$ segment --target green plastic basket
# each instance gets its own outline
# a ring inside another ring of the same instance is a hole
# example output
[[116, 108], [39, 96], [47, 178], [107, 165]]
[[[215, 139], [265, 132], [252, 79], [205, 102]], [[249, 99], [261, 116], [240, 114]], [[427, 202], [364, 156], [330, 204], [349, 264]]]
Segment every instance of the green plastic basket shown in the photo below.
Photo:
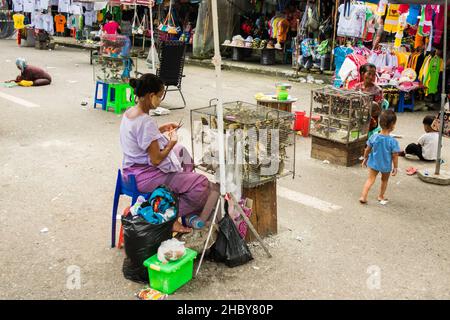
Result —
[[156, 254], [143, 262], [144, 266], [148, 268], [150, 284], [151, 288], [167, 294], [171, 294], [192, 279], [193, 271], [193, 262], [197, 255], [197, 252], [186, 247], [186, 252], [182, 258], [176, 261], [165, 264], [159, 261]]

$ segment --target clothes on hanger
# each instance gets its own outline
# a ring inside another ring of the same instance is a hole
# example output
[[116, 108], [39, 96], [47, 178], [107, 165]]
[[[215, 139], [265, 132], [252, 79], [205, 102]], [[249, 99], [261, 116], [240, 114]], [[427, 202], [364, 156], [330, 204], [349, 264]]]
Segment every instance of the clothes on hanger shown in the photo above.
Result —
[[400, 5], [396, 4], [389, 4], [388, 6], [387, 13], [384, 25], [384, 31], [391, 33], [396, 32], [397, 32], [399, 19], [400, 15], [399, 11]]
[[23, 0], [23, 12], [32, 13], [34, 10], [35, 4], [34, 0]]
[[17, 13], [13, 15], [14, 29], [24, 29], [25, 27], [24, 22], [25, 16], [22, 14]]
[[13, 2], [13, 11], [16, 12], [22, 12], [23, 10], [23, 0], [12, 0]]
[[56, 31], [58, 33], [64, 33], [65, 29], [66, 22], [66, 18], [65, 16], [61, 14], [56, 14], [54, 18]]
[[70, 0], [59, 0], [58, 3], [58, 12], [65, 13], [69, 13], [70, 5]]
[[349, 4], [345, 3], [345, 4], [340, 5], [338, 9], [339, 13], [339, 18], [337, 31], [337, 35], [343, 37], [349, 37], [362, 38], [366, 22], [366, 10], [368, 10], [365, 5], [361, 4]]

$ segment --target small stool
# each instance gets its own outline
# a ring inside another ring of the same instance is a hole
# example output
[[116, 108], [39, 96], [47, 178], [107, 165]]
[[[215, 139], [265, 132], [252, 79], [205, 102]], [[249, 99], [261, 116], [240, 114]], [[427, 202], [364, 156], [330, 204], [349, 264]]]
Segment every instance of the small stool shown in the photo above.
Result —
[[[129, 84], [125, 83], [110, 83], [108, 89], [107, 101], [106, 106], [106, 112], [110, 108], [114, 108], [116, 114], [120, 114], [124, 110], [134, 105], [135, 104], [134, 99], [134, 95], [133, 88]], [[130, 100], [127, 99], [127, 92], [128, 88], [130, 91]]]
[[413, 91], [409, 93], [411, 101], [407, 104], [405, 101], [405, 93], [404, 91], [400, 91], [400, 94], [398, 106], [398, 111], [399, 113], [404, 112], [405, 109], [410, 109], [408, 110], [414, 111], [414, 93]]
[[[96, 84], [95, 94], [94, 101], [94, 107], [95, 109], [97, 104], [101, 104], [102, 108], [102, 110], [106, 110], [107, 101], [108, 95], [108, 83], [101, 81], [97, 81]], [[100, 86], [102, 89], [102, 93], [101, 98], [98, 98], [98, 94], [99, 88]]]
[[[117, 213], [119, 201], [121, 195], [126, 195], [132, 198], [131, 205], [132, 207], [140, 195], [141, 195], [148, 199], [149, 193], [142, 193], [138, 191], [135, 176], [130, 174], [128, 177], [128, 181], [125, 181], [122, 176], [121, 170], [119, 168], [117, 177], [114, 197], [113, 204], [112, 215], [112, 219], [111, 248], [115, 247], [116, 241], [115, 242], [116, 236], [116, 225]], [[121, 229], [119, 238], [123, 238], [123, 231], [121, 227]]]

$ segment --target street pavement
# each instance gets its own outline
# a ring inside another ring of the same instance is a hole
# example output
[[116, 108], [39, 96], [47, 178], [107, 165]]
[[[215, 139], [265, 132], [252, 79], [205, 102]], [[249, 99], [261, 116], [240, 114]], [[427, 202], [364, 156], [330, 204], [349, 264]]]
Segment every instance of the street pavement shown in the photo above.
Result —
[[[53, 84], [45, 87], [0, 87], [0, 257], [0, 299], [135, 299], [134, 294], [144, 286], [124, 279], [122, 273], [124, 250], [110, 249], [111, 212], [116, 176], [122, 157], [119, 142], [120, 115], [92, 107], [95, 84], [88, 51], [60, 47], [53, 51], [17, 47], [14, 41], [2, 40], [0, 44], [1, 80], [13, 79], [19, 73], [14, 63], [17, 57], [25, 57], [30, 64], [46, 68], [53, 78]], [[347, 168], [324, 163], [310, 158], [311, 139], [298, 136], [297, 141], [297, 170], [295, 178], [287, 177], [278, 181], [278, 234], [266, 239], [274, 258], [268, 259], [259, 245], [250, 246], [255, 259], [246, 265], [231, 269], [213, 262], [205, 262], [198, 276], [175, 293], [171, 299], [450, 299], [450, 261], [450, 187], [426, 184], [414, 176], [407, 176], [405, 170], [409, 165], [421, 168], [435, 166], [400, 158], [398, 176], [391, 178], [388, 189], [389, 204], [383, 207], [376, 202], [377, 182], [372, 190], [367, 207], [360, 205], [358, 200], [367, 172], [358, 166]], [[189, 107], [156, 119], [160, 123], [182, 119], [189, 124], [189, 110], [208, 105], [209, 100], [216, 97], [214, 70], [186, 65], [182, 88]], [[286, 79], [224, 70], [224, 101], [253, 101], [255, 92], [274, 92], [274, 83]], [[423, 134], [422, 119], [428, 112], [400, 113], [395, 133], [403, 137], [398, 141], [403, 148]], [[299, 98], [295, 110], [309, 110], [310, 92], [316, 85], [294, 83], [291, 94]], [[163, 107], [181, 107], [183, 102], [177, 92], [170, 92], [163, 103]], [[447, 138], [443, 145], [444, 169], [449, 170], [450, 142]], [[190, 146], [189, 131], [186, 127], [179, 142]], [[119, 212], [129, 203], [129, 199], [122, 197]]]

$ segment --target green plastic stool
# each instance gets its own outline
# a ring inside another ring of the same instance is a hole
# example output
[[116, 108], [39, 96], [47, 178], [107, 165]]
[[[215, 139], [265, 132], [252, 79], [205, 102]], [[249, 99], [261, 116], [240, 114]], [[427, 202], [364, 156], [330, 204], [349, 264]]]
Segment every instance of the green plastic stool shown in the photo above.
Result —
[[[123, 111], [135, 104], [134, 99], [134, 93], [133, 89], [129, 84], [125, 83], [109, 83], [108, 93], [107, 97], [106, 112], [110, 108], [114, 108], [116, 114], [120, 114]], [[130, 89], [130, 100], [127, 99], [127, 89]]]

